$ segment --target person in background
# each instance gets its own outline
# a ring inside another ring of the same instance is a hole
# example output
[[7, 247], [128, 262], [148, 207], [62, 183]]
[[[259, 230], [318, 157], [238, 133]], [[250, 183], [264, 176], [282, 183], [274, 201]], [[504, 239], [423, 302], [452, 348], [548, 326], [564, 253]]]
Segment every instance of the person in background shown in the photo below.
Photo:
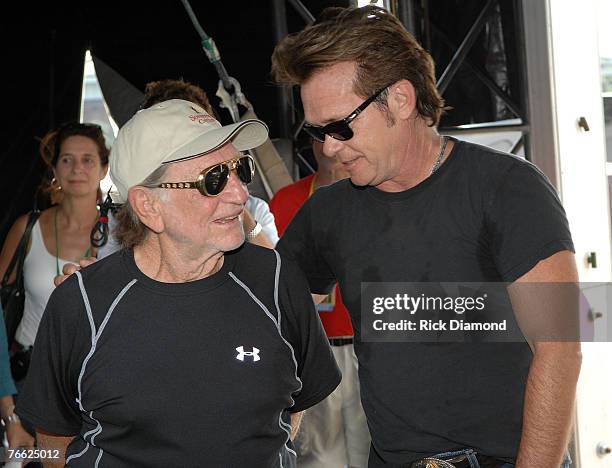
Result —
[[[43, 184], [54, 205], [43, 211], [33, 227], [24, 267], [25, 303], [23, 317], [16, 331], [13, 353], [29, 354], [35, 341], [41, 318], [50, 295], [54, 288], [54, 279], [62, 270], [63, 266], [97, 254], [91, 243], [90, 234], [98, 218], [98, 203], [100, 196], [100, 182], [106, 175], [109, 153], [101, 128], [97, 125], [85, 123], [68, 123], [46, 134], [40, 142], [40, 154], [49, 167], [53, 178]], [[0, 254], [0, 278], [4, 273], [25, 230], [28, 218], [27, 214], [18, 218], [10, 229]], [[18, 389], [21, 381], [17, 381]]]
[[[336, 360], [342, 374], [341, 384], [330, 396], [305, 412], [296, 442], [298, 454], [298, 466], [302, 468], [327, 468], [366, 467], [369, 452], [370, 438], [360, 398], [357, 361], [353, 346], [353, 330], [349, 314], [342, 300], [339, 289], [336, 285], [326, 299], [316, 306]], [[304, 202], [320, 187], [326, 186], [349, 176], [336, 156], [329, 157], [323, 154], [321, 141], [312, 140], [312, 150], [317, 163], [317, 172], [279, 190], [270, 201], [270, 209], [274, 215], [278, 232], [282, 234]]]
[[19, 447], [30, 448], [34, 446], [35, 440], [23, 427], [19, 418], [14, 411], [15, 405], [13, 396], [17, 391], [10, 370], [6, 332], [4, 320], [4, 313], [0, 304], [0, 422], [3, 429], [0, 433], [5, 432], [7, 437], [9, 448], [14, 449]]

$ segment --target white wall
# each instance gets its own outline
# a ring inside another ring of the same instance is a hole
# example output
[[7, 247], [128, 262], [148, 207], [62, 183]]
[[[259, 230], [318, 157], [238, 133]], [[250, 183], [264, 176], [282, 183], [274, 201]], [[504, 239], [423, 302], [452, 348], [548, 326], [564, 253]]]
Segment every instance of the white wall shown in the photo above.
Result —
[[[564, 0], [549, 0], [553, 107], [551, 114], [555, 130], [560, 191], [572, 230], [581, 282], [607, 282], [611, 281], [610, 216], [605, 160], [605, 144], [596, 22], [597, 14], [594, 0], [571, 2]], [[583, 348], [583, 366], [579, 383], [577, 412], [578, 422], [579, 461], [582, 468], [612, 467], [612, 455], [600, 458], [596, 452], [597, 443], [605, 440], [612, 442], [612, 343], [584, 343]], [[590, 267], [585, 260], [591, 251], [597, 254], [597, 268]], [[585, 117], [590, 128], [588, 132], [578, 126], [579, 117]], [[604, 325], [604, 319], [595, 324]]]

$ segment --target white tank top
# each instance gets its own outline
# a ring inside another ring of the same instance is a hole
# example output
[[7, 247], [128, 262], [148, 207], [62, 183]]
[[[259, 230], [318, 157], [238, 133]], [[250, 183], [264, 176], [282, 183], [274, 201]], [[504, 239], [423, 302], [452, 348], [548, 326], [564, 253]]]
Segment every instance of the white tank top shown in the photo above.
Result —
[[[54, 288], [53, 280], [57, 273], [56, 257], [48, 252], [43, 241], [39, 220], [38, 219], [32, 229], [31, 246], [24, 263], [25, 304], [23, 317], [16, 331], [16, 340], [24, 346], [33, 346], [41, 318], [49, 298]], [[65, 264], [70, 262], [59, 258], [59, 266], [60, 272]]]

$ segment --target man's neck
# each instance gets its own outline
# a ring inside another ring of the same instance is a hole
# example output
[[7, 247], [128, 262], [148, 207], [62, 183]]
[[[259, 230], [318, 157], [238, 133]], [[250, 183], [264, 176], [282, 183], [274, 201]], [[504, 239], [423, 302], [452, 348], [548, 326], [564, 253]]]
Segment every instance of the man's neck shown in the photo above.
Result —
[[321, 167], [316, 171], [314, 178], [314, 183], [313, 187], [315, 190], [321, 187], [329, 185], [341, 179], [337, 173], [337, 172], [332, 169], [325, 168]]
[[172, 283], [181, 283], [199, 280], [211, 276], [220, 270], [223, 264], [224, 252], [204, 252], [195, 248], [187, 249], [167, 241], [152, 233], [149, 238], [141, 245], [134, 248], [134, 256], [137, 267], [147, 276], [159, 282]]
[[[431, 175], [440, 154], [442, 140], [435, 130], [429, 127], [418, 129], [420, 128], [416, 127], [406, 142], [405, 148], [400, 149], [405, 155], [402, 160], [395, 177], [381, 183], [376, 186], [379, 190], [386, 192], [399, 192], [411, 189], [425, 180]], [[446, 159], [452, 148], [453, 142], [449, 140], [441, 159], [440, 164]]]

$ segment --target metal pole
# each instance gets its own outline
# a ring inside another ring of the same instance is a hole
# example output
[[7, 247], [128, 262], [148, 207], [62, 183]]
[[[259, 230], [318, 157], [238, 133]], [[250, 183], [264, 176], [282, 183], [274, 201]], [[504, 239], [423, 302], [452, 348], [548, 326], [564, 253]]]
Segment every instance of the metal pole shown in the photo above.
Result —
[[525, 136], [526, 135], [522, 134], [517, 141], [509, 151], [511, 153], [517, 155], [517, 154], [520, 150], [520, 149], [524, 148], [524, 142], [523, 140]]
[[525, 27], [523, 3], [519, 0], [515, 0], [514, 4], [517, 13], [518, 35], [517, 33], [518, 40], [517, 49], [519, 60], [518, 59], [521, 96], [521, 103], [522, 111], [521, 118], [524, 124], [529, 126], [529, 130], [522, 137], [525, 157], [528, 161], [532, 160], [532, 150], [530, 138], [531, 130], [531, 120], [529, 100], [530, 97], [527, 79], [526, 36]]
[[[475, 74], [482, 82], [485, 85], [501, 99], [516, 116], [522, 118], [524, 117], [524, 113], [517, 103], [502, 89], [495, 82], [481, 66], [472, 62], [469, 57], [466, 57], [463, 64]], [[452, 49], [456, 48], [456, 45], [438, 28], [433, 23], [430, 28]]]
[[474, 44], [482, 28], [485, 24], [493, 7], [496, 3], [496, 0], [488, 0], [488, 1], [469, 31], [440, 78], [438, 82], [438, 87], [440, 94], [444, 93], [450, 82], [461, 65]]
[[219, 77], [223, 83], [224, 88], [229, 92], [232, 91], [232, 85], [230, 81], [230, 78], [223, 64], [218, 50], [214, 42], [211, 37], [209, 37], [201, 26], [197, 18], [190, 5], [189, 0], [181, 0], [182, 3], [194, 27], [198, 33], [202, 41], [203, 48], [210, 62], [214, 65]]
[[315, 18], [312, 14], [303, 4], [300, 0], [289, 0], [289, 2], [300, 15], [304, 20], [308, 24], [312, 24], [315, 20]]
[[440, 133], [448, 134], [451, 135], [465, 133], [473, 133], [484, 134], [514, 131], [523, 133], [524, 134], [530, 131], [529, 125], [519, 124], [504, 124], [500, 125], [495, 122], [487, 122], [489, 123], [465, 125], [458, 127], [443, 127], [439, 129]]
[[414, 5], [413, 0], [397, 0], [398, 18], [402, 23], [408, 32], [409, 32], [416, 37], [416, 18]]
[[426, 50], [432, 50], [431, 33], [430, 24], [431, 24], [429, 12], [429, 0], [421, 0], [421, 4], [423, 11], [424, 38], [424, 44]]
[[[280, 138], [291, 138], [291, 129], [293, 120], [292, 111], [292, 102], [291, 90], [284, 87], [279, 87], [277, 93]], [[285, 0], [271, 0], [274, 30], [275, 43], [277, 43], [288, 34]]]

